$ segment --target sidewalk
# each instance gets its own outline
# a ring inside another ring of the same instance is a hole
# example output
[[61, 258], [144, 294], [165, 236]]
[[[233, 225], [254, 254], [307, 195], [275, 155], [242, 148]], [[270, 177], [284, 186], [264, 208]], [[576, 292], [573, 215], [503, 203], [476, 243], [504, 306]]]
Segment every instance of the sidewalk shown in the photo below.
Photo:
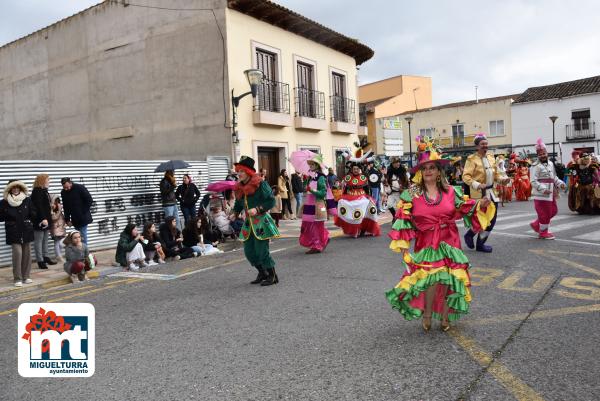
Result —
[[[64, 271], [62, 264], [52, 265], [46, 270], [42, 270], [37, 267], [37, 263], [34, 262], [31, 271], [32, 284], [24, 284], [23, 287], [14, 287], [12, 272], [12, 267], [0, 267], [0, 296], [4, 296], [23, 293], [41, 289], [50, 288], [72, 283]], [[95, 269], [91, 271], [87, 274], [90, 279], [94, 279], [118, 272], [122, 271], [121, 267], [116, 265], [114, 261], [115, 248], [93, 252], [98, 260], [98, 264]], [[298, 238], [300, 234], [301, 219], [295, 220], [284, 220], [280, 221], [280, 230], [282, 238]], [[225, 252], [229, 252], [244, 246], [240, 241], [229, 240], [218, 247]], [[330, 231], [333, 237], [341, 235], [341, 230], [334, 225], [331, 219], [326, 224], [327, 229]], [[387, 212], [379, 216], [379, 220], [380, 224], [385, 224], [392, 220], [390, 213]]]

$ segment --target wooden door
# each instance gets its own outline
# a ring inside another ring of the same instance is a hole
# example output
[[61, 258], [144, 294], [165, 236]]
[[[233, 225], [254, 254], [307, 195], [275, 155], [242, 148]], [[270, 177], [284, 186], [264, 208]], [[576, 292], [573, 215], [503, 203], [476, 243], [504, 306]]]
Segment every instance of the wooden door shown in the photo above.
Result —
[[345, 84], [345, 76], [337, 73], [332, 73], [333, 116], [334, 117], [334, 121], [347, 122], [348, 120], [345, 101], [346, 101]]
[[256, 55], [257, 68], [263, 72], [264, 76], [259, 88], [259, 93], [258, 97], [260, 110], [277, 111], [279, 110], [277, 78], [277, 55], [257, 48]]
[[300, 116], [315, 117], [315, 97], [313, 92], [314, 88], [313, 81], [313, 66], [298, 61], [297, 66], [298, 88], [298, 110]]
[[267, 180], [271, 186], [277, 185], [277, 178], [279, 174], [279, 165], [278, 150], [277, 148], [259, 147], [258, 150], [258, 167], [259, 171], [263, 168], [267, 170]]

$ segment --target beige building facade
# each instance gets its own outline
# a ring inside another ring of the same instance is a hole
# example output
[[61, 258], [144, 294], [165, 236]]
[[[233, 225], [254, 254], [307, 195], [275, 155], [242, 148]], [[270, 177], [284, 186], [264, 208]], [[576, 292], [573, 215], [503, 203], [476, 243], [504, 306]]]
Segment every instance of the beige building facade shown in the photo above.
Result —
[[[342, 168], [343, 164], [338, 159], [342, 152], [353, 149], [353, 143], [358, 140], [357, 64], [363, 61], [363, 54], [373, 54], [365, 46], [355, 43], [355, 50], [340, 52], [313, 40], [302, 32], [294, 33], [231, 8], [226, 11], [228, 46], [227, 51], [229, 84], [236, 96], [248, 90], [248, 83], [243, 71], [249, 69], [259, 69], [265, 74], [256, 98], [243, 98], [237, 110], [237, 141], [234, 145], [234, 155], [250, 155], [257, 161], [258, 167], [267, 169], [270, 181], [274, 180], [280, 169], [292, 167], [286, 161], [292, 151], [309, 149], [323, 154], [326, 165]], [[346, 40], [342, 35], [331, 33], [333, 40]], [[306, 30], [314, 28], [307, 24]]]
[[[386, 149], [383, 132], [383, 126], [389, 128], [390, 124], [387, 117], [393, 117], [409, 110], [430, 108], [432, 104], [432, 83], [430, 77], [402, 75], [359, 86], [359, 98], [361, 109], [361, 128], [360, 133], [367, 136], [372, 149], [377, 154], [396, 155], [398, 142], [392, 139], [392, 145]], [[397, 124], [391, 122], [391, 128], [399, 128]]]
[[[269, 0], [187, 0], [185, 10], [171, 11], [167, 0], [139, 0], [134, 4], [106, 1], [15, 41], [0, 47], [0, 133], [6, 142], [0, 153], [4, 159], [85, 160], [117, 159], [142, 160], [175, 159], [199, 160], [215, 156], [236, 159], [242, 154], [251, 156], [276, 176], [278, 170], [289, 167], [286, 158], [296, 149], [311, 149], [321, 152], [327, 165], [336, 165], [336, 155], [351, 148], [358, 137], [357, 66], [371, 58], [374, 52], [368, 47]], [[243, 70], [259, 68], [265, 75], [256, 98], [244, 97], [237, 108], [237, 126], [233, 127], [232, 98], [250, 90]]]
[[437, 106], [422, 110], [414, 110], [403, 113], [397, 116], [403, 121], [403, 131], [404, 152], [408, 158], [409, 148], [409, 131], [406, 117], [412, 117], [410, 128], [410, 137], [413, 155], [415, 151], [415, 137], [419, 135], [432, 137], [438, 140], [445, 153], [458, 154], [468, 154], [476, 150], [473, 141], [477, 133], [482, 132], [487, 135], [490, 149], [496, 153], [509, 153], [512, 146], [511, 115], [511, 104], [518, 95], [504, 96], [468, 101]]

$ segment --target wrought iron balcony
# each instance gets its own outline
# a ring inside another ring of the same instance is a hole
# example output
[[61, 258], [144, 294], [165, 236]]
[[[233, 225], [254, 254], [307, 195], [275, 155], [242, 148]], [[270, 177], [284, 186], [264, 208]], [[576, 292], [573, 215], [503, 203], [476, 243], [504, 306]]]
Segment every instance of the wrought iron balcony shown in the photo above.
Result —
[[290, 104], [289, 85], [285, 83], [263, 79], [259, 86], [257, 98], [254, 108], [256, 110], [290, 114]]
[[566, 139], [569, 141], [581, 140], [586, 139], [595, 139], [595, 122], [588, 120], [583, 120], [576, 124], [572, 124], [566, 125]]
[[359, 104], [359, 125], [365, 127], [367, 126], [367, 109], [366, 104], [362, 103], [363, 104]]
[[325, 119], [325, 96], [323, 92], [316, 91], [304, 88], [294, 88], [295, 102], [295, 112], [296, 117], [306, 117], [320, 119]]
[[355, 100], [346, 98], [339, 96], [330, 96], [331, 116], [331, 120], [334, 122], [342, 122], [346, 123], [355, 124], [356, 122]]

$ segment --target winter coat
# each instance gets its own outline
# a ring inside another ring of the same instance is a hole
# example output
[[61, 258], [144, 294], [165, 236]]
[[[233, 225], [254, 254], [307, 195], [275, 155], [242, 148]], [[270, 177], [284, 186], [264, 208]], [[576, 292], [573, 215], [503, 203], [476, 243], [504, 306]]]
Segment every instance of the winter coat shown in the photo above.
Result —
[[26, 197], [19, 206], [11, 206], [8, 201], [8, 196], [12, 188], [16, 186], [20, 187], [22, 191], [26, 196], [28, 192], [25, 184], [19, 181], [13, 181], [7, 185], [4, 191], [4, 198], [0, 203], [0, 221], [5, 221], [6, 245], [28, 243], [34, 241], [33, 226], [33, 222], [36, 217], [36, 211], [30, 198]]
[[201, 238], [199, 233], [196, 231], [195, 233], [191, 230], [187, 228], [184, 228], [182, 235], [183, 235], [183, 243], [182, 241], [183, 246], [187, 247], [191, 247], [196, 246], [201, 242]]
[[149, 236], [144, 235], [144, 239], [148, 240], [148, 243], [144, 244], [143, 242], [142, 245], [145, 251], [155, 251], [156, 249], [154, 243], [160, 243], [164, 248], [164, 245], [160, 236], [158, 232], [156, 232]]
[[181, 236], [181, 232], [176, 228], [176, 237], [173, 236], [170, 230], [164, 222], [160, 227], [160, 236], [165, 246], [165, 250], [172, 250], [176, 248], [180, 248], [182, 247], [181, 243], [175, 240]]
[[278, 188], [282, 199], [289, 199], [291, 194], [290, 193], [290, 187], [289, 178], [280, 175], [278, 178]]
[[274, 195], [275, 199], [275, 205], [271, 208], [269, 212], [278, 214], [282, 213], [282, 208], [283, 208], [282, 204], [282, 200], [280, 195], [278, 194], [279, 195]]
[[162, 205], [163, 207], [175, 205], [177, 200], [175, 192], [176, 188], [167, 178], [163, 177], [160, 182], [159, 186], [160, 190]]
[[227, 235], [231, 235], [233, 232], [233, 230], [230, 223], [231, 223], [227, 215], [222, 211], [218, 211], [220, 212], [215, 212], [210, 214], [210, 219], [218, 228], [223, 234]]
[[200, 196], [200, 192], [194, 183], [187, 184], [182, 184], [177, 188], [176, 193], [176, 197], [182, 207], [190, 208], [194, 207], [198, 200]]
[[[40, 231], [50, 229], [52, 220], [51, 215], [50, 195], [47, 188], [35, 187], [37, 188], [33, 188], [31, 195], [31, 200], [33, 204], [36, 211], [36, 217], [33, 221], [33, 225], [34, 229]], [[43, 220], [47, 220], [48, 224], [44, 229], [40, 225]]]
[[128, 265], [126, 256], [128, 252], [131, 252], [136, 246], [139, 242], [136, 239], [132, 238], [130, 233], [123, 231], [120, 236], [117, 246], [115, 257], [115, 261], [120, 265], [124, 267]]
[[[51, 230], [51, 234], [53, 237], [58, 238], [66, 236], [66, 224], [64, 216], [62, 204], [61, 204], [58, 211], [54, 211], [51, 207], [51, 217], [52, 221]], [[59, 197], [56, 195], [52, 195], [51, 199], [53, 205], [54, 200]]]
[[294, 194], [304, 193], [305, 189], [303, 186], [303, 181], [300, 175], [298, 174], [294, 174], [291, 176], [292, 190]]
[[89, 254], [89, 250], [86, 244], [82, 242], [82, 249], [72, 245], [67, 245], [65, 248], [65, 262], [63, 268], [67, 274], [72, 274], [71, 272], [72, 264], [77, 261], [84, 262], [86, 258], [88, 258]]
[[73, 183], [71, 190], [67, 191], [63, 189], [61, 192], [61, 196], [63, 204], [65, 220], [71, 222], [76, 227], [86, 226], [93, 222], [93, 219], [91, 213], [91, 208], [93, 203], [93, 199], [86, 187], [80, 184]]

